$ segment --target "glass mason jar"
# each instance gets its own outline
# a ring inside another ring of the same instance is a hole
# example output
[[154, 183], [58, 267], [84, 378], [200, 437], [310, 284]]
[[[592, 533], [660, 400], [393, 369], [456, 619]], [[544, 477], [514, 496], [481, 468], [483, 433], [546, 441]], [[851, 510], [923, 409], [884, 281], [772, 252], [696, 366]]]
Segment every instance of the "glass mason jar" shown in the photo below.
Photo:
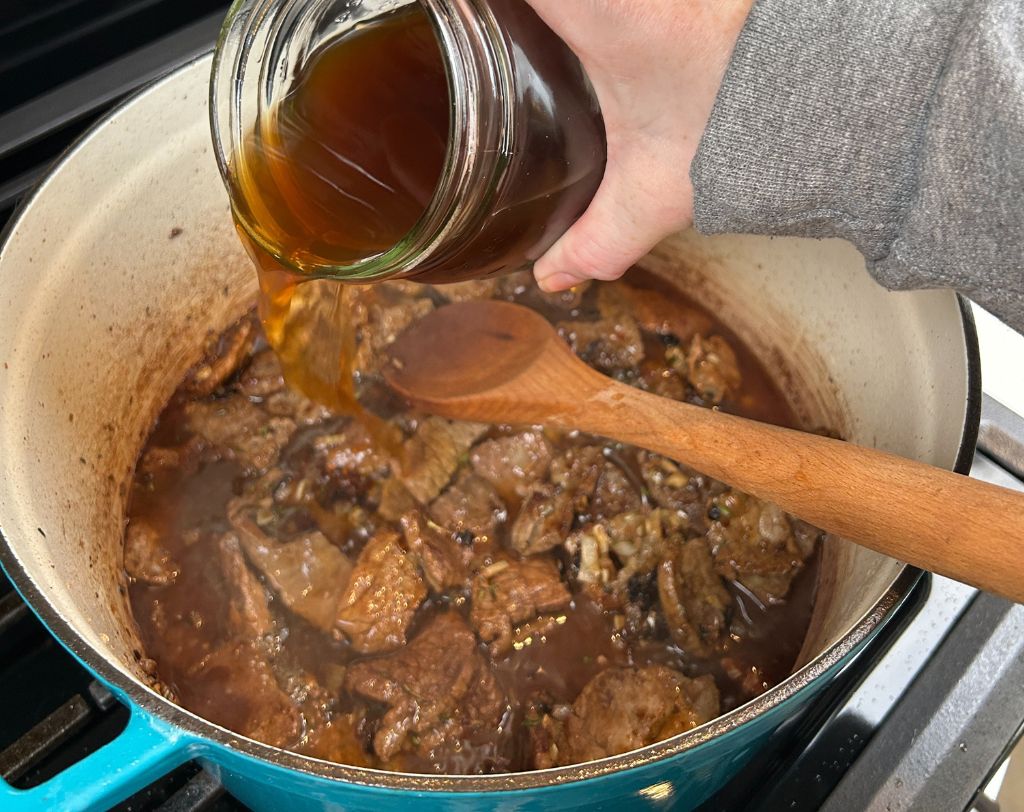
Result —
[[419, 219], [394, 245], [376, 253], [341, 262], [324, 252], [288, 252], [258, 220], [259, 206], [240, 177], [244, 141], [287, 95], [303, 66], [321, 47], [363, 23], [368, 23], [418, 0], [237, 0], [230, 10], [217, 49], [211, 86], [211, 119], [217, 157], [239, 227], [248, 240], [286, 269], [304, 276], [361, 282], [392, 278], [413, 278], [421, 282], [457, 281], [526, 268], [539, 257], [587, 207], [603, 175], [606, 151], [603, 123], [595, 95], [577, 58], [522, 0], [419, 0], [436, 37], [447, 80], [450, 116], [446, 153], [437, 186]]

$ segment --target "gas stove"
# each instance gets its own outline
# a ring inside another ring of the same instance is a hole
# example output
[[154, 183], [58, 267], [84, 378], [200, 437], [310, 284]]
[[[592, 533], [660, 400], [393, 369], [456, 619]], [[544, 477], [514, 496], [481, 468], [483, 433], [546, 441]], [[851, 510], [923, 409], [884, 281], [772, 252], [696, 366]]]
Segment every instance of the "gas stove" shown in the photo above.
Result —
[[[765, 751], [702, 809], [719, 810], [930, 810], [997, 809], [990, 797], [1024, 718], [1024, 609], [941, 577], [924, 575], [897, 615], [806, 712], [779, 728]], [[213, 0], [61, 0], [51, 3], [5, 0], [0, 22], [0, 227], [9, 219], [17, 203], [67, 145], [114, 104], [149, 81], [213, 47], [227, 4]], [[54, 640], [0, 575], [0, 777], [21, 788], [38, 785], [117, 736], [128, 720], [128, 711]], [[972, 476], [1024, 491], [1024, 381], [1014, 360], [1024, 358], [1024, 338], [976, 308], [985, 391], [980, 436]], [[117, 806], [117, 810], [238, 810], [246, 808], [224, 791], [215, 775], [191, 761]]]

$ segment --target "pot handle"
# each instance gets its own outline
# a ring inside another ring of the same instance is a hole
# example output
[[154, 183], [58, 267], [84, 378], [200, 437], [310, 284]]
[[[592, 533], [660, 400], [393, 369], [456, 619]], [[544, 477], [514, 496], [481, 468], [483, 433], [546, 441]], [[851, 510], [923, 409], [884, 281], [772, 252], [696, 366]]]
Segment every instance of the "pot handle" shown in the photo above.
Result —
[[51, 809], [59, 809], [66, 812], [107, 809], [151, 783], [169, 771], [188, 760], [193, 740], [181, 731], [135, 706], [130, 706], [131, 714], [124, 730], [113, 740], [40, 785], [29, 789], [17, 789], [0, 778], [0, 810], [7, 812], [24, 812]]

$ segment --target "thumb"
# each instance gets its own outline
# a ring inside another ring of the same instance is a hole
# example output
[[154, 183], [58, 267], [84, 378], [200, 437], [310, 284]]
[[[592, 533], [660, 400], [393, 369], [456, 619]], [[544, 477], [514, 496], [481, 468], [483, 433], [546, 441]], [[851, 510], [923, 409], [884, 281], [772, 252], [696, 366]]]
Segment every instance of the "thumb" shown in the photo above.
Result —
[[615, 161], [609, 147], [609, 158], [604, 178], [588, 209], [578, 220], [534, 265], [534, 274], [540, 288], [547, 292], [564, 290], [588, 279], [615, 280], [667, 235], [687, 224], [686, 201], [679, 200], [681, 185], [666, 177], [664, 164], [659, 168], [644, 152], [632, 151]]

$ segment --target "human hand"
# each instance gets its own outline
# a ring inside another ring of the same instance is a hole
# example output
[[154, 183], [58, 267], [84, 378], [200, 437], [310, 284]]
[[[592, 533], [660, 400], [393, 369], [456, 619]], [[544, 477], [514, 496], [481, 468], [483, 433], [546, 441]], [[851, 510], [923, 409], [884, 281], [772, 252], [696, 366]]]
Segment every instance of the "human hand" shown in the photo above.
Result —
[[607, 164], [603, 181], [587, 211], [533, 266], [540, 287], [548, 292], [566, 289], [586, 279], [615, 279], [667, 235], [692, 224], [693, 192], [688, 173], [733, 48], [754, 0], [577, 0], [527, 0], [537, 13], [575, 52], [590, 77], [602, 109], [607, 135]]

